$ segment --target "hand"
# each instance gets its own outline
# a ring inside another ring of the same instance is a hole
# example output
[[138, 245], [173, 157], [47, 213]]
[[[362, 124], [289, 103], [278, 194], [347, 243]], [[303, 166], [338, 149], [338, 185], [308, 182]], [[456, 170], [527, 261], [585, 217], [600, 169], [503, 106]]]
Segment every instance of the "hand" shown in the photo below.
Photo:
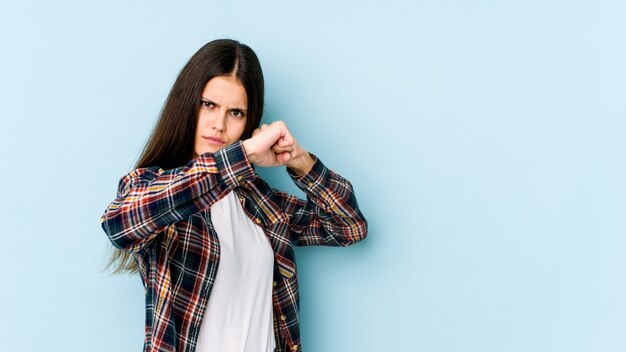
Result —
[[251, 138], [243, 141], [243, 145], [247, 156], [250, 162], [263, 167], [279, 166], [283, 165], [291, 168], [297, 173], [301, 175], [307, 173], [314, 163], [312, 158], [298, 143], [292, 135], [283, 121], [276, 121], [269, 125], [265, 124], [254, 130]]

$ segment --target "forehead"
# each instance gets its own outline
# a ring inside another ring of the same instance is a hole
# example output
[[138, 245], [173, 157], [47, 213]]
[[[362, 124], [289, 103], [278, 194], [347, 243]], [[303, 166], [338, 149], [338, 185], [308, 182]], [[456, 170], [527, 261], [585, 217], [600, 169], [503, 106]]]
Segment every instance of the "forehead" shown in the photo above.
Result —
[[236, 107], [244, 109], [247, 107], [247, 95], [245, 89], [239, 80], [233, 76], [217, 76], [209, 80], [203, 89], [202, 96], [204, 98], [210, 99], [214, 102], [220, 105], [225, 105], [228, 107]]

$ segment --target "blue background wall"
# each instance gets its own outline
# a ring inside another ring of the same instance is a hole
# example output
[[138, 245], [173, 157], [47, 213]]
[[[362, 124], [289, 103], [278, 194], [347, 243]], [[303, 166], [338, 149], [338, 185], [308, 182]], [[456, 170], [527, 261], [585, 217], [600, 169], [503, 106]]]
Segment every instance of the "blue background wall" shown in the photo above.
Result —
[[[140, 351], [143, 339], [143, 291], [138, 276], [115, 276], [101, 272], [110, 246], [98, 219], [115, 194], [117, 182], [134, 164], [177, 73], [192, 54], [208, 40], [229, 36], [250, 45], [259, 55], [266, 77], [267, 121], [283, 119], [304, 146], [352, 182], [370, 227], [368, 240], [349, 248], [298, 248], [302, 306], [303, 347], [308, 351], [626, 351], [626, 68], [626, 4], [622, 1], [369, 1], [323, 1], [137, 2], [111, 1], [88, 5], [78, 1], [0, 3], [0, 151], [1, 155], [0, 340], [4, 351]], [[262, 174], [276, 187], [297, 192], [282, 169], [262, 169]]]

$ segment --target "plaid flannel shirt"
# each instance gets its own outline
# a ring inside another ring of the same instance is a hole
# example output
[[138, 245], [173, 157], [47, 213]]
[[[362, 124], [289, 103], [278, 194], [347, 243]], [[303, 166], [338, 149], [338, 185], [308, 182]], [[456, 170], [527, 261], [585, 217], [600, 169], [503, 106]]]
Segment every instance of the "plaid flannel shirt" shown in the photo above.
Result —
[[275, 254], [272, 296], [276, 352], [302, 351], [299, 327], [299, 294], [294, 246], [322, 245], [327, 246], [347, 246], [365, 238], [367, 234], [367, 222], [359, 208], [350, 182], [328, 168], [312, 153], [315, 162], [309, 173], [299, 177], [286, 169], [296, 185], [306, 193], [306, 201], [272, 188], [256, 174], [246, 156], [241, 140], [214, 153], [205, 153], [190, 161], [184, 166], [168, 170], [155, 166], [136, 169], [120, 178], [116, 197], [105, 210], [101, 218], [101, 226], [115, 247], [131, 253], [137, 262], [145, 293], [145, 330], [144, 351], [194, 351], [200, 326], [219, 265], [219, 240], [210, 219], [210, 206], [231, 191], [235, 191], [247, 215], [263, 229]]

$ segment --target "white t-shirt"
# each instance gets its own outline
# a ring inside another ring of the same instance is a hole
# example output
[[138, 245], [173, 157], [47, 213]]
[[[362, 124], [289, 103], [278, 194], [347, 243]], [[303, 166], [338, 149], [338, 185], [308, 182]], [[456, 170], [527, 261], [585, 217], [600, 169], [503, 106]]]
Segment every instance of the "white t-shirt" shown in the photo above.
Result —
[[262, 229], [249, 218], [244, 211], [235, 192], [231, 192], [210, 207], [211, 220], [219, 238], [220, 246], [220, 259], [215, 280], [198, 336], [196, 352], [273, 352], [275, 347], [273, 320], [272, 289], [274, 254], [270, 244]]

